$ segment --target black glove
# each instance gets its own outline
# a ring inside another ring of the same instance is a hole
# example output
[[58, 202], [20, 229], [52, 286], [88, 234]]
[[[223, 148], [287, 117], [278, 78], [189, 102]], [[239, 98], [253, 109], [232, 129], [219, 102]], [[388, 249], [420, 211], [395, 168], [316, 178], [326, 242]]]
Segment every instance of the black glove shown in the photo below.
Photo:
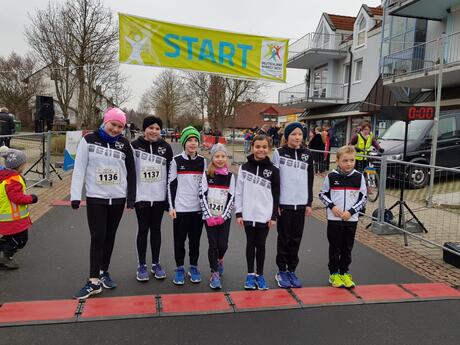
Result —
[[126, 204], [127, 209], [134, 209], [135, 203], [135, 201], [133, 200], [128, 200]]
[[384, 149], [383, 148], [379, 148], [378, 151], [380, 153], [384, 153]]
[[72, 199], [71, 204], [72, 209], [76, 210], [79, 209], [80, 205], [80, 200], [73, 200]]
[[38, 202], [38, 198], [37, 195], [33, 194], [31, 194], [32, 200], [32, 204], [34, 204]]

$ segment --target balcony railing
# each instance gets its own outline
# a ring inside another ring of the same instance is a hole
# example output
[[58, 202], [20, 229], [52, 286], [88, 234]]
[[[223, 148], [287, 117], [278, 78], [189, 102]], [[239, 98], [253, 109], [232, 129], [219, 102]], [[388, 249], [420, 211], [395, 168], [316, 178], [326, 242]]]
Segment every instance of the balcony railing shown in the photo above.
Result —
[[385, 56], [383, 62], [383, 79], [393, 78], [397, 76], [402, 76], [424, 71], [429, 71], [438, 68], [440, 61], [440, 56], [442, 56], [445, 68], [455, 64], [460, 64], [460, 31], [444, 37], [444, 46], [441, 53], [441, 39], [433, 40], [425, 43], [419, 44], [407, 49]]
[[312, 84], [309, 89], [305, 82], [280, 91], [278, 99], [278, 104], [292, 104], [309, 102], [336, 101], [345, 100], [345, 90], [346, 86], [344, 84], [330, 83]]
[[288, 60], [292, 59], [296, 56], [300, 54], [309, 50], [321, 50], [346, 51], [346, 47], [340, 47], [340, 45], [350, 39], [352, 35], [350, 34], [328, 34], [318, 33], [312, 32], [314, 33], [309, 33], [304, 36], [291, 44], [289, 47], [288, 56]]

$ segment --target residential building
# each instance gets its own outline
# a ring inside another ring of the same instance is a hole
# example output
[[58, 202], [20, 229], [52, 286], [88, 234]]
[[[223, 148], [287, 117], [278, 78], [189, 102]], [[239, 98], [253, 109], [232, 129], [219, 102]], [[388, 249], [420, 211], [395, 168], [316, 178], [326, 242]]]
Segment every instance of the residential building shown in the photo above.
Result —
[[305, 109], [300, 107], [281, 106], [275, 103], [249, 102], [245, 102], [237, 105], [235, 109], [235, 116], [231, 127], [240, 130], [251, 129], [257, 127], [261, 128], [264, 124], [273, 125], [285, 122], [284, 120], [297, 118]]
[[[438, 128], [437, 159], [446, 154], [456, 158], [458, 150], [460, 137], [460, 0], [439, 0], [435, 1], [425, 0], [386, 0], [384, 4], [385, 17], [384, 26], [384, 33], [396, 30], [398, 35], [386, 34], [384, 40], [391, 49], [382, 48], [382, 76], [384, 85], [393, 89], [397, 88], [404, 89], [409, 99], [409, 103], [418, 106], [436, 106], [436, 95], [439, 85], [441, 89], [440, 114]], [[460, 161], [448, 158], [446, 166], [457, 167]], [[439, 84], [439, 76], [442, 76], [442, 85]], [[398, 43], [404, 36], [403, 45]]]
[[385, 14], [384, 33], [397, 29], [398, 35], [386, 34], [384, 41], [388, 42], [382, 49], [383, 80], [385, 86], [410, 88], [415, 95], [420, 91], [435, 90], [441, 60], [443, 64], [443, 81], [442, 88], [458, 87], [460, 83], [460, 0], [388, 0], [384, 2]]
[[[371, 7], [363, 4], [355, 17], [324, 13], [321, 17], [315, 32], [306, 35], [289, 46], [288, 68], [306, 69], [305, 82], [279, 92], [279, 104], [303, 107], [305, 110], [300, 119], [305, 122], [310, 129], [317, 126], [330, 125], [333, 133], [332, 146], [340, 146], [347, 143], [361, 122], [365, 120], [375, 123], [375, 114], [378, 109], [369, 105], [372, 90], [374, 95], [383, 95], [383, 87], [380, 77], [379, 61], [382, 38], [381, 29], [383, 10], [381, 6]], [[394, 101], [395, 97], [390, 95], [385, 99]]]

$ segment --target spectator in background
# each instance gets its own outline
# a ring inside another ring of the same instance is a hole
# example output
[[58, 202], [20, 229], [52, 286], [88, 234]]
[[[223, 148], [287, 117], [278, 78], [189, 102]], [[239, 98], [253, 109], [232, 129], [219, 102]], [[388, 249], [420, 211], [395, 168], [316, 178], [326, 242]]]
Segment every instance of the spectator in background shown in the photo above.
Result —
[[253, 133], [251, 129], [248, 129], [245, 134], [244, 137], [244, 152], [245, 154], [249, 154], [251, 146], [251, 142], [253, 138]]
[[330, 126], [327, 124], [323, 126], [323, 131], [321, 135], [322, 136], [322, 140], [325, 146], [324, 161], [324, 167], [325, 171], [329, 171], [330, 161], [330, 152], [329, 154], [331, 143], [329, 133]]
[[[321, 131], [321, 127], [315, 127], [314, 130], [314, 134], [312, 138], [309, 143], [309, 148], [313, 150], [315, 150], [324, 151], [325, 147], [325, 145], [322, 139]], [[323, 174], [325, 170], [324, 165], [324, 156], [322, 152], [313, 152], [314, 166], [314, 170], [316, 174], [320, 173]]]
[[[0, 135], [10, 135], [14, 134], [15, 130], [15, 125], [13, 117], [10, 115], [8, 110], [6, 107], [2, 107], [1, 109], [0, 107]], [[9, 137], [2, 137], [1, 139], [0, 137], [0, 142], [1, 146], [5, 145], [9, 147], [11, 138]]]

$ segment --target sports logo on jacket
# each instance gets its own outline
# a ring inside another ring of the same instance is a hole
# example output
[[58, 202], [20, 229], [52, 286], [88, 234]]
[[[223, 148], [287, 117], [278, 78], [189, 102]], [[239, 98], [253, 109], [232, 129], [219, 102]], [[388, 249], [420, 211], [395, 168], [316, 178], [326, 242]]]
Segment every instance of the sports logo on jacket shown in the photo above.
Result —
[[268, 169], [264, 169], [263, 174], [263, 175], [265, 178], [269, 178], [272, 174], [272, 171]]
[[304, 153], [302, 154], [301, 155], [301, 159], [303, 162], [307, 162], [309, 157], [309, 155]]
[[119, 149], [120, 150], [124, 148], [124, 143], [120, 142], [116, 141], [118, 142], [115, 142], [115, 148]]
[[166, 152], [166, 148], [162, 147], [160, 147], [158, 148], [158, 152], [160, 155], [164, 155]]

